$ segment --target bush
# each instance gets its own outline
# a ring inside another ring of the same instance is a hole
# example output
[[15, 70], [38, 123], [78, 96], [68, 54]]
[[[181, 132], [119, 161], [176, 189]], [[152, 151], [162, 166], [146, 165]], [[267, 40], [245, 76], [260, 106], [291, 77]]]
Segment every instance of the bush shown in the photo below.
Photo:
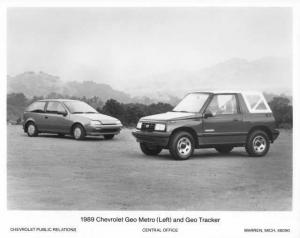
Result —
[[28, 100], [23, 93], [12, 93], [7, 95], [7, 121], [10, 121], [17, 124], [21, 123], [22, 114], [28, 104]]
[[163, 103], [159, 103], [147, 105], [136, 103], [132, 103], [126, 104], [120, 103], [113, 99], [109, 99], [105, 104], [100, 112], [117, 118], [122, 121], [122, 123], [126, 126], [135, 126], [140, 118], [148, 115], [160, 113], [172, 110], [173, 107], [169, 104]]
[[281, 96], [277, 96], [279, 97], [274, 97], [269, 103], [270, 106], [273, 112], [273, 114], [275, 118], [277, 126], [281, 128], [292, 128], [293, 124], [293, 107], [290, 103], [290, 101], [288, 98]]

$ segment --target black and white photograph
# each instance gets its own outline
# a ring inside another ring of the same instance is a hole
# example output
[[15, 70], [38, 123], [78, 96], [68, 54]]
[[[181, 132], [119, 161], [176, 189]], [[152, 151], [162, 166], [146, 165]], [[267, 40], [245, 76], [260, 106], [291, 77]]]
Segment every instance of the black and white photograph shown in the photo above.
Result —
[[[50, 7], [44, 6], [27, 7], [21, 6], [6, 7], [6, 79], [6, 121], [6, 212], [47, 212], [51, 211], [82, 212], [81, 222], [92, 221], [84, 211], [103, 212], [162, 212], [193, 212], [197, 214], [204, 212], [276, 212], [292, 213], [295, 208], [293, 183], [295, 155], [294, 130], [295, 86], [293, 82], [295, 53], [294, 11], [292, 6], [129, 6], [111, 6]], [[288, 226], [274, 227], [274, 232], [296, 237], [297, 233]], [[269, 232], [272, 227], [246, 227], [242, 232]], [[145, 227], [139, 233], [164, 232], [166, 228], [150, 228]], [[199, 222], [219, 222], [218, 218], [204, 218], [198, 215]], [[9, 228], [13, 234], [18, 228]], [[184, 222], [193, 222], [191, 217]]]

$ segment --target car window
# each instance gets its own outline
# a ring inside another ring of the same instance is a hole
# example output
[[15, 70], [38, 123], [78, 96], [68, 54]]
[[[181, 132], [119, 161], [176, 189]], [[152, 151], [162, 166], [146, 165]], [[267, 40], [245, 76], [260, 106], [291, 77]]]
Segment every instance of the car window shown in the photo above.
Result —
[[60, 102], [48, 102], [48, 103], [47, 107], [46, 112], [50, 113], [65, 112], [65, 108], [62, 106]]
[[263, 94], [259, 93], [244, 93], [243, 96], [244, 98], [249, 111], [252, 113], [270, 112], [271, 112], [267, 102], [264, 97]]
[[209, 105], [206, 111], [209, 112], [211, 112], [213, 116], [219, 115], [232, 114], [236, 114], [237, 112], [237, 103], [235, 95], [215, 95]]
[[67, 107], [71, 114], [72, 113], [97, 113], [97, 111], [92, 107], [86, 103], [81, 101], [65, 101], [64, 103], [66, 107]]
[[38, 113], [44, 112], [44, 110], [46, 102], [35, 102], [33, 103], [29, 106], [28, 107], [26, 111], [33, 112], [40, 112]]
[[209, 96], [208, 94], [196, 93], [193, 93], [189, 94], [182, 99], [173, 110], [175, 112], [188, 112], [195, 113], [200, 111], [206, 101]]

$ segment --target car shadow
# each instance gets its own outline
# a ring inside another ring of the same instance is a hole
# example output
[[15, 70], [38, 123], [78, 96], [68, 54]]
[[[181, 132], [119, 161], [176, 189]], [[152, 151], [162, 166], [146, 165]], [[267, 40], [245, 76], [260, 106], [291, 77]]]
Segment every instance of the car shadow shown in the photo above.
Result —
[[[227, 158], [234, 159], [248, 159], [249, 157], [249, 156], [246, 152], [240, 151], [233, 151], [228, 154], [221, 154], [217, 152], [214, 153], [213, 150], [212, 151], [198, 152], [197, 152], [190, 158], [187, 160], [192, 160], [199, 159], [203, 160], [208, 159], [223, 159]], [[175, 160], [170, 154], [166, 153], [155, 156], [147, 156], [147, 159], [164, 160]]]
[[214, 158], [222, 159], [223, 158], [249, 158], [249, 156], [246, 152], [240, 151], [233, 151], [227, 154], [222, 154], [217, 152], [213, 152], [209, 153], [209, 152], [202, 153], [198, 153], [194, 154], [192, 158], [191, 159], [195, 158], [195, 159], [199, 158], [200, 159], [209, 159], [213, 157]]
[[[70, 135], [60, 136], [56, 134], [39, 134], [38, 137], [45, 138], [53, 138], [57, 139], [74, 140], [75, 142], [75, 139], [71, 136]], [[88, 136], [86, 137], [82, 140], [79, 141], [107, 141], [102, 137], [96, 137]]]

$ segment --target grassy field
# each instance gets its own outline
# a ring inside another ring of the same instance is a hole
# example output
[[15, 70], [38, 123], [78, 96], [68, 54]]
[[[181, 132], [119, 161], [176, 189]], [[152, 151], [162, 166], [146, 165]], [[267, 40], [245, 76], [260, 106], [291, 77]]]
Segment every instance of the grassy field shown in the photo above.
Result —
[[244, 148], [237, 148], [229, 155], [220, 155], [214, 149], [197, 150], [193, 158], [186, 161], [173, 161], [167, 150], [162, 152], [158, 157], [148, 157], [143, 155], [131, 134], [131, 130], [125, 129], [111, 141], [106, 141], [101, 138], [90, 138], [84, 141], [75, 141], [69, 137], [61, 138], [51, 135], [43, 135], [33, 138], [27, 137], [20, 126], [7, 126], [8, 139], [7, 178], [8, 209], [40, 210], [249, 210], [253, 211], [262, 210], [290, 210], [292, 206], [292, 132], [287, 130], [282, 131], [277, 141], [273, 144], [267, 156], [262, 158], [252, 158], [247, 156]]

